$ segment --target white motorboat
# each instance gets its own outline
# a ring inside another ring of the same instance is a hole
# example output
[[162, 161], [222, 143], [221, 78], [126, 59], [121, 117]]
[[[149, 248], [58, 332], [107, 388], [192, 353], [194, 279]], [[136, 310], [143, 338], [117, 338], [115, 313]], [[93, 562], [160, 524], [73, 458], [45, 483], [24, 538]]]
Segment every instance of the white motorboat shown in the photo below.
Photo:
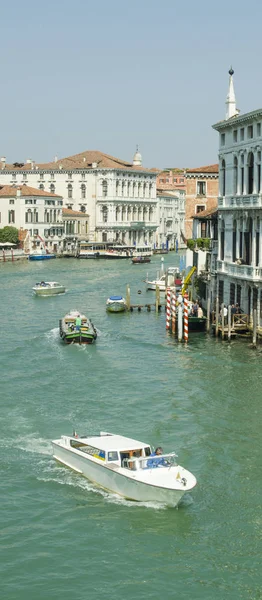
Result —
[[193, 489], [197, 482], [195, 476], [176, 463], [177, 455], [173, 452], [168, 454], [158, 455], [152, 452], [150, 445], [126, 437], [105, 432], [100, 432], [100, 435], [93, 437], [79, 437], [75, 434], [71, 436], [64, 435], [59, 439], [53, 441], [53, 455], [56, 460], [84, 476], [101, 487], [131, 500], [143, 502], [151, 501], [164, 503], [173, 506], [177, 505], [185, 493]]
[[174, 285], [180, 289], [182, 282], [178, 267], [169, 267], [166, 272], [159, 276], [154, 280], [150, 280], [147, 278], [146, 282], [148, 290], [156, 290], [156, 286], [158, 286], [160, 291], [165, 292], [167, 287]]
[[106, 308], [108, 312], [118, 313], [119, 312], [123, 312], [127, 310], [127, 306], [125, 298], [121, 296], [112, 296], [107, 299], [106, 306]]
[[34, 292], [37, 296], [52, 296], [58, 294], [64, 293], [66, 288], [58, 282], [42, 281], [40, 283], [36, 283], [34, 287], [32, 288]]

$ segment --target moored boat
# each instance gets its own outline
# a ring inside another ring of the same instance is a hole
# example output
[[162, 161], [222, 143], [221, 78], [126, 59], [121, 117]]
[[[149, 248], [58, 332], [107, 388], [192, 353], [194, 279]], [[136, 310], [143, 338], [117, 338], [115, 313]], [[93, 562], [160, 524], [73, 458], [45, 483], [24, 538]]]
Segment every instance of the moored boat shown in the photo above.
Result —
[[121, 296], [112, 296], [107, 299], [106, 306], [106, 308], [108, 312], [116, 313], [123, 312], [127, 310], [127, 306], [125, 298]]
[[32, 288], [34, 292], [37, 296], [51, 296], [63, 293], [65, 292], [65, 286], [64, 286], [57, 282], [43, 281], [39, 282], [41, 283], [36, 283], [34, 287]]
[[206, 327], [206, 323], [207, 319], [206, 316], [200, 317], [194, 316], [190, 316], [189, 314], [188, 319], [188, 325], [189, 331], [198, 332], [205, 331]]
[[194, 488], [197, 482], [194, 475], [176, 463], [177, 455], [173, 452], [166, 454], [158, 454], [158, 450], [154, 453], [150, 445], [130, 438], [101, 431], [99, 436], [79, 437], [75, 434], [71, 436], [64, 435], [59, 439], [53, 441], [53, 455], [56, 460], [81, 474], [103, 488], [132, 500], [143, 502], [151, 501], [164, 503], [168, 505], [175, 506], [179, 503], [184, 494]]
[[139, 264], [150, 263], [151, 259], [150, 257], [144, 256], [134, 256], [132, 259], [132, 263], [135, 264]]
[[56, 254], [46, 253], [39, 254], [41, 253], [37, 253], [33, 254], [29, 254], [28, 256], [28, 260], [33, 261], [45, 260], [52, 259], [56, 258]]
[[77, 311], [73, 310], [66, 314], [64, 318], [59, 321], [60, 337], [64, 343], [69, 344], [73, 343], [80, 344], [91, 344], [96, 340], [97, 334], [96, 330], [90, 319]]
[[182, 281], [181, 277], [179, 273], [179, 267], [169, 267], [165, 273], [153, 280], [149, 280], [148, 277], [146, 281], [147, 286], [147, 290], [156, 290], [156, 286], [158, 286], [160, 291], [166, 291], [166, 288], [173, 285], [176, 286], [177, 290], [181, 290]]

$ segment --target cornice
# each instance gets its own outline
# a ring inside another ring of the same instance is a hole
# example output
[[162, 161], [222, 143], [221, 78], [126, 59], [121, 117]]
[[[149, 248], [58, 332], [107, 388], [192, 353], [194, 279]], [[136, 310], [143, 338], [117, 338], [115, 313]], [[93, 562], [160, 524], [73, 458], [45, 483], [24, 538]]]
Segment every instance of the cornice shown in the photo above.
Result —
[[257, 109], [257, 110], [230, 118], [231, 119], [220, 121], [211, 126], [213, 127], [212, 128], [218, 131], [229, 128], [238, 126], [239, 125], [243, 123], [252, 121], [257, 118], [261, 119], [262, 117], [262, 109]]

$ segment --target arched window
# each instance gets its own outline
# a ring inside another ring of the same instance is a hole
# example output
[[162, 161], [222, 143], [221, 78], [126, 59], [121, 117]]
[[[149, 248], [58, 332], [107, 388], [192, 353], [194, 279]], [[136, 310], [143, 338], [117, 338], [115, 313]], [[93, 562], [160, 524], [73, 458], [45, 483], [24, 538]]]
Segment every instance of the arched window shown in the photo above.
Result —
[[149, 198], [153, 197], [152, 196], [152, 183], [150, 183], [149, 188]]
[[257, 192], [259, 193], [261, 190], [261, 151], [258, 151], [257, 156]]
[[117, 179], [116, 184], [116, 195], [118, 198], [119, 194], [119, 182]]
[[234, 157], [233, 177], [233, 193], [236, 194], [238, 193], [238, 161], [237, 157]]
[[87, 185], [83, 184], [81, 186], [81, 198], [84, 199], [86, 198], [86, 186]]
[[101, 210], [102, 210], [102, 220], [104, 223], [107, 222], [108, 218], [108, 210], [107, 206], [103, 206]]
[[134, 181], [133, 183], [133, 197], [135, 197], [136, 188], [136, 184]]
[[32, 212], [30, 208], [26, 213], [25, 218], [25, 222], [28, 223], [32, 223]]
[[73, 188], [72, 184], [68, 184], [68, 197], [70, 200], [73, 196]]
[[252, 152], [250, 152], [248, 156], [247, 164], [248, 166], [248, 173], [247, 192], [248, 194], [252, 194], [253, 193], [254, 185], [254, 156]]
[[80, 206], [80, 210], [82, 213], [86, 213], [86, 207], [83, 205]]
[[108, 182], [105, 180], [103, 180], [102, 183], [102, 195], [103, 197], [107, 197], [108, 193]]
[[224, 196], [225, 196], [226, 192], [226, 164], [224, 159], [223, 158], [221, 165], [221, 195]]
[[44, 190], [44, 184], [40, 184], [39, 187], [40, 190]]
[[50, 186], [50, 193], [53, 193], [54, 195], [55, 191], [55, 186], [56, 185], [52, 184]]

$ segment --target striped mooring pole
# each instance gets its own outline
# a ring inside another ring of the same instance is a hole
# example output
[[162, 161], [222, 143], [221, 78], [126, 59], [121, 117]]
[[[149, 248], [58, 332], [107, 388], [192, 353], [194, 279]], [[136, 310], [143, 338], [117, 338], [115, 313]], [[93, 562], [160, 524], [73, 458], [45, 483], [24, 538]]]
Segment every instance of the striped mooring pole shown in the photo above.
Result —
[[175, 287], [172, 291], [171, 302], [171, 325], [173, 335], [175, 333], [176, 323], [176, 290]]
[[188, 295], [186, 292], [184, 295], [184, 340], [186, 344], [188, 341]]
[[167, 297], [166, 314], [166, 330], [168, 330], [170, 329], [171, 317], [171, 292], [170, 288], [167, 288]]

